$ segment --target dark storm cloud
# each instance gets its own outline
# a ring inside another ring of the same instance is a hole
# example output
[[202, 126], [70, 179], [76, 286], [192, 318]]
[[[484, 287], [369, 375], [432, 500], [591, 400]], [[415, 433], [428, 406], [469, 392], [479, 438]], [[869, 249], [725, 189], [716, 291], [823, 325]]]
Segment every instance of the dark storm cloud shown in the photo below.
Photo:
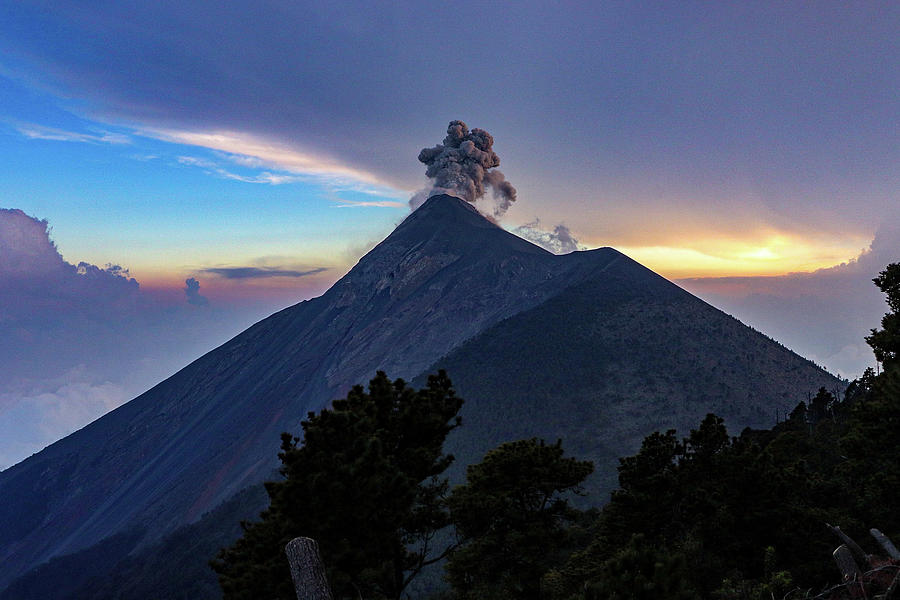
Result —
[[[474, 204], [485, 195], [485, 184], [491, 188], [495, 202], [492, 212], [494, 217], [498, 218], [504, 214], [516, 199], [516, 190], [495, 167], [500, 165], [500, 158], [493, 150], [494, 139], [487, 131], [477, 128], [470, 130], [463, 121], [455, 120], [449, 123], [443, 143], [420, 151], [417, 159], [427, 166], [426, 176], [434, 180], [431, 190], [426, 193], [425, 197], [438, 193], [449, 193]], [[421, 194], [417, 194], [410, 202], [414, 207]]]
[[203, 269], [201, 272], [219, 276], [228, 279], [258, 279], [278, 277], [290, 277], [295, 278], [308, 276], [323, 272], [328, 268], [321, 267], [308, 270], [293, 270], [274, 267], [220, 267]]

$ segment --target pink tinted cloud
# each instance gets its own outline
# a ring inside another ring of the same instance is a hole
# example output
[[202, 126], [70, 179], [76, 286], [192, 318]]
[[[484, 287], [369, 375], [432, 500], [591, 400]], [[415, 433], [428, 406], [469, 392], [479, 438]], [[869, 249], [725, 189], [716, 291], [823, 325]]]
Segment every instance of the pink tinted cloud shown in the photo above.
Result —
[[292, 302], [274, 303], [270, 299], [258, 297], [239, 306], [191, 303], [183, 283], [166, 294], [146, 293], [126, 268], [116, 265], [98, 266], [83, 262], [74, 265], [64, 260], [50, 236], [49, 223], [14, 209], [0, 209], [0, 468], [10, 465], [133, 397], [258, 320]]

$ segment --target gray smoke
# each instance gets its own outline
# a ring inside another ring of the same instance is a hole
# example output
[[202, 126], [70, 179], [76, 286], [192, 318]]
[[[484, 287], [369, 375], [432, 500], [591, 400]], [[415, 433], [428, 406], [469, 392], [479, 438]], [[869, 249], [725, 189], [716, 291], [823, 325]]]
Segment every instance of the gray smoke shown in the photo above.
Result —
[[192, 305], [199, 306], [204, 306], [208, 305], [208, 299], [199, 293], [200, 284], [198, 280], [192, 277], [185, 280], [186, 285], [184, 289], [187, 298], [187, 302]]
[[[458, 120], [450, 121], [444, 141], [432, 148], [425, 148], [419, 153], [418, 160], [427, 166], [426, 176], [435, 180], [432, 188], [424, 197], [439, 193], [449, 193], [472, 203], [485, 196], [485, 185], [491, 187], [494, 200], [493, 216], [497, 218], [503, 215], [516, 199], [516, 191], [499, 170], [488, 171], [500, 165], [500, 159], [492, 149], [493, 137], [486, 131], [476, 128], [470, 131], [465, 123]], [[418, 194], [411, 203], [422, 196]]]

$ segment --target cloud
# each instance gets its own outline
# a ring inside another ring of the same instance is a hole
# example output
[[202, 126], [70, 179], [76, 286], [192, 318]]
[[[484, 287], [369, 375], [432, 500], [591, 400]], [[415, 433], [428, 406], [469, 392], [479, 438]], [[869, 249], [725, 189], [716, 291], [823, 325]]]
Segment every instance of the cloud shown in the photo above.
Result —
[[20, 133], [30, 139], [86, 143], [97, 143], [122, 145], [131, 143], [131, 139], [126, 135], [118, 133], [108, 132], [101, 132], [98, 134], [90, 134], [80, 133], [36, 125], [20, 125], [16, 127]]
[[185, 280], [185, 286], [184, 290], [189, 304], [197, 306], [207, 306], [209, 302], [207, 298], [199, 294], [200, 283], [194, 278], [192, 277]]
[[[542, 2], [511, 12], [500, 4], [478, 5], [480, 18], [466, 22], [466, 37], [479, 43], [457, 44], [439, 60], [421, 49], [447, 38], [446, 23], [458, 22], [458, 4], [393, 7], [369, 12], [351, 4], [261, 2], [251, 20], [243, 3], [222, 2], [208, 12], [172, 0], [94, 5], [60, 0], [51, 12], [23, 2], [4, 13], [6, 27], [0, 41], [5, 66], [29, 87], [55, 91], [62, 103], [99, 122], [123, 124], [160, 139], [231, 153], [248, 167], [387, 185], [402, 190], [415, 190], [422, 178], [414, 154], [450, 115], [487, 123], [503, 145], [504, 169], [524, 190], [519, 209], [540, 198], [566, 197], [555, 218], [578, 224], [580, 234], [623, 243], [628, 231], [672, 229], [663, 205], [678, 218], [679, 230], [698, 222], [709, 232], [754, 219], [795, 231], [818, 227], [830, 233], [871, 231], [873, 213], [896, 204], [898, 133], [883, 125], [897, 120], [895, 11], [822, 9], [814, 27], [804, 15], [784, 9], [747, 10], [732, 3], [718, 3], [713, 10], [679, 2], [651, 8], [638, 3], [583, 3], [575, 10], [559, 11]], [[663, 43], [667, 52], [647, 52]], [[763, 65], [792, 65], [797, 68], [767, 68]], [[734, 40], [758, 40], [752, 47]]]
[[280, 175], [266, 172], [254, 177], [246, 177], [230, 172], [211, 161], [187, 156], [178, 157], [181, 163], [208, 168], [224, 177], [249, 182], [279, 184], [302, 180], [297, 175], [308, 175], [346, 183], [356, 182], [385, 187], [389, 187], [382, 179], [367, 171], [351, 167], [340, 161], [320, 153], [299, 150], [289, 145], [244, 132], [232, 131], [198, 131], [155, 129], [149, 128], [139, 131], [140, 135], [169, 142], [205, 148], [216, 151], [235, 164], [251, 168], [272, 167], [287, 171], [295, 175]]
[[[116, 327], [112, 324], [119, 316], [135, 314], [140, 302], [139, 284], [123, 266], [112, 264], [102, 267], [83, 262], [73, 265], [64, 260], [50, 237], [48, 221], [33, 218], [16, 209], [0, 209], [0, 304], [3, 308], [0, 326], [0, 339], [11, 341], [0, 345], [0, 373], [11, 377], [24, 373], [29, 376], [40, 375], [46, 368], [52, 371], [58, 361], [32, 363], [16, 344], [16, 340], [57, 347], [63, 355], [68, 344], [79, 345], [88, 352], [95, 341], [93, 333]], [[72, 368], [70, 363], [62, 369]]]
[[872, 328], [878, 327], [882, 316], [887, 310], [884, 297], [872, 282], [873, 278], [890, 263], [900, 261], [900, 217], [887, 218], [878, 229], [869, 247], [852, 260], [835, 266], [810, 272], [771, 277], [694, 278], [677, 280], [681, 286], [832, 371], [850, 377], [857, 377], [866, 367], [875, 365], [874, 357], [864, 338]]
[[325, 267], [321, 267], [308, 270], [294, 270], [275, 267], [218, 267], [202, 269], [201, 272], [219, 276], [228, 279], [258, 279], [278, 277], [289, 277], [298, 278], [316, 274], [329, 270]]
[[338, 208], [361, 207], [379, 207], [404, 208], [408, 206], [408, 203], [388, 200], [362, 201], [357, 201], [340, 198], [334, 198]]
[[585, 249], [571, 233], [568, 227], [563, 224], [558, 224], [551, 230], [542, 229], [539, 218], [535, 218], [535, 220], [512, 230], [513, 233], [556, 254], [565, 254]]
[[258, 183], [276, 185], [295, 183], [305, 179], [297, 175], [278, 174], [265, 171], [255, 175], [242, 175], [226, 170], [213, 161], [201, 158], [189, 156], [178, 156], [177, 161], [181, 164], [203, 168], [210, 174], [214, 174], [223, 178], [249, 183]]
[[65, 261], [50, 236], [50, 224], [16, 209], [0, 209], [0, 465], [11, 465], [138, 394], [286, 303], [266, 299], [238, 307], [219, 306], [197, 311], [187, 303], [203, 303], [196, 278], [187, 279], [184, 290], [188, 302], [176, 294], [171, 302], [159, 300], [155, 295], [145, 293], [126, 267], [112, 262], [103, 267], [85, 262], [74, 264]]
[[55, 245], [49, 236], [49, 225], [47, 221], [35, 219], [16, 209], [0, 209], [0, 276], [10, 277], [15, 275], [54, 272], [64, 268], [65, 264]]
[[190, 156], [178, 156], [177, 160], [180, 164], [210, 169], [216, 169], [220, 167], [214, 162], [206, 159]]
[[0, 470], [13, 464], [51, 443], [73, 432], [97, 417], [117, 407], [131, 398], [134, 391], [121, 383], [95, 380], [84, 365], [78, 365], [56, 377], [11, 390], [0, 387], [0, 432], [4, 433], [0, 447]]

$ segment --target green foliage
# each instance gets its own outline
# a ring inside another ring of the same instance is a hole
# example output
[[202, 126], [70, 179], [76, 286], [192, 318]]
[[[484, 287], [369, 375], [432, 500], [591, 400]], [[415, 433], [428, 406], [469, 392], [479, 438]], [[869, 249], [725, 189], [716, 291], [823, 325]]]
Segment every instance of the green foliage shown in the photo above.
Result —
[[[836, 578], [828, 557], [837, 543], [823, 523], [837, 523], [854, 538], [865, 540], [865, 529], [873, 525], [900, 539], [900, 516], [893, 510], [900, 488], [900, 265], [890, 266], [874, 281], [887, 295], [891, 310], [867, 339], [885, 369], [879, 376], [870, 370], [848, 387], [841, 401], [823, 387], [771, 430], [744, 430], [738, 437], [729, 436], [723, 418], [709, 413], [687, 437], [679, 438], [674, 430], [647, 435], [636, 455], [619, 459], [618, 488], [593, 522], [567, 504], [566, 492], [579, 492], [593, 465], [563, 456], [562, 447], [534, 439], [502, 444], [468, 469], [466, 484], [454, 489], [445, 506], [440, 502], [448, 486], [438, 477], [449, 462], [438, 445], [418, 454], [422, 460], [400, 459], [393, 449], [401, 438], [381, 430], [414, 431], [406, 425], [379, 429], [378, 407], [358, 410], [359, 387], [330, 413], [305, 424], [306, 446], [287, 436], [283, 448], [285, 482], [268, 486], [278, 518], [248, 527], [246, 538], [264, 539], [279, 551], [289, 537], [328, 532], [326, 561], [342, 597], [357, 594], [397, 597], [411, 574], [421, 567], [434, 530], [453, 521], [460, 544], [447, 561], [446, 576], [454, 598], [581, 600], [663, 598], [715, 598], [719, 600], [757, 600], [785, 597], [798, 588], [819, 589]], [[531, 370], [521, 373], [528, 395], [514, 397], [525, 413], [552, 396], [552, 382], [529, 379]], [[315, 503], [359, 507], [340, 519], [328, 511], [311, 520], [306, 514]], [[281, 567], [264, 559], [243, 572], [272, 578]], [[244, 560], [261, 546], [240, 547], [223, 552], [220, 568], [233, 556]], [[458, 405], [433, 423], [442, 443]], [[571, 400], [569, 415], [588, 416], [595, 402]], [[371, 398], [387, 397], [387, 378], [369, 387]], [[514, 388], [493, 380], [497, 395]], [[364, 413], [359, 427], [346, 415]], [[486, 415], [486, 420], [499, 422], [507, 413]], [[705, 402], [717, 392], [708, 390], [697, 399]], [[344, 489], [342, 481], [356, 481], [354, 489]], [[276, 521], [291, 524], [289, 536]], [[377, 522], [383, 504], [386, 519]], [[263, 597], [281, 597], [267, 589]]]
[[[850, 517], [854, 505], [852, 495], [844, 486], [837, 468], [843, 461], [836, 443], [845, 427], [829, 417], [813, 427], [805, 420], [805, 405], [794, 411], [794, 418], [770, 431], [745, 430], [739, 437], [729, 438], [722, 418], [709, 414], [689, 436], [679, 441], [674, 431], [649, 435], [636, 455], [621, 459], [619, 472], [620, 486], [600, 515], [593, 540], [549, 577], [554, 589], [553, 598], [638, 597], [676, 581], [684, 588], [673, 587], [665, 594], [693, 594], [697, 597], [751, 598], [790, 584], [795, 579], [812, 585], [829, 579], [832, 568], [827, 560], [835, 542], [822, 524], [828, 520], [855, 528], [859, 523]], [[814, 402], [831, 406], [835, 400], [825, 393]], [[766, 548], [779, 548], [780, 563], [776, 566], [774, 550], [766, 554]]]
[[629, 544], [603, 563], [600, 567], [600, 575], [597, 580], [585, 588], [585, 597], [592, 600], [655, 600], [661, 598], [669, 600], [693, 600], [697, 594], [690, 586], [691, 579], [687, 560], [682, 553], [673, 553], [661, 548], [648, 544], [644, 536], [638, 534], [633, 536]]
[[[548, 440], [563, 439], [567, 453], [595, 463], [595, 472], [584, 484], [593, 505], [603, 504], [617, 486], [616, 471], [619, 457], [633, 453], [648, 432], [675, 428], [685, 433], [711, 411], [727, 420], [730, 426], [769, 427], [774, 422], [774, 406], [792, 406], [822, 385], [829, 389], [841, 382], [771, 340], [647, 272], [640, 276], [618, 275], [615, 267], [601, 279], [575, 285], [548, 301], [501, 322], [469, 340], [434, 365], [450, 372], [457, 390], [467, 399], [462, 413], [467, 423], [448, 440], [457, 459], [459, 480], [464, 477], [463, 466], [477, 462], [489, 450], [504, 442], [537, 436]], [[586, 503], [576, 499], [575, 504], [584, 508]]]
[[285, 433], [282, 437], [282, 481], [265, 484], [271, 502], [259, 523], [243, 524], [245, 534], [235, 545], [222, 551], [214, 564], [226, 599], [274, 598], [293, 599], [295, 595], [283, 549], [289, 540], [300, 535], [317, 539], [336, 598], [399, 598], [410, 580], [425, 565], [441, 557], [432, 547], [435, 532], [449, 524], [449, 515], [441, 501], [449, 485], [441, 476], [454, 458], [441, 451], [445, 437], [461, 423], [456, 415], [463, 402], [455, 393], [444, 371], [429, 378], [426, 388], [412, 391], [401, 379], [391, 382], [382, 371], [369, 383], [368, 392], [356, 385], [345, 398], [303, 421], [304, 441]]
[[578, 492], [583, 481], [594, 470], [591, 463], [564, 456], [561, 442], [548, 446], [543, 440], [531, 439], [503, 444], [486, 455], [482, 462], [468, 467], [466, 484], [455, 488], [447, 501], [462, 545], [451, 554], [446, 568], [447, 578], [460, 598], [527, 599], [540, 597], [542, 575], [563, 560], [561, 554], [569, 538], [568, 526], [578, 515], [563, 495], [567, 492]]
[[774, 547], [769, 546], [765, 550], [764, 562], [765, 566], [765, 576], [757, 580], [750, 580], [742, 579], [739, 573], [725, 579], [720, 588], [713, 592], [713, 597], [719, 600], [771, 600], [775, 598], [785, 598], [791, 591], [796, 589], [790, 572], [777, 570], [776, 552]]
[[887, 371], [900, 366], [900, 263], [892, 263], [872, 281], [886, 294], [886, 300], [892, 312], [886, 313], [881, 322], [882, 330], [873, 329], [870, 336], [865, 339], [873, 350], [877, 359], [881, 362], [886, 372]]
[[869, 369], [853, 390], [855, 400], [848, 430], [841, 442], [848, 459], [840, 471], [847, 484], [858, 491], [856, 511], [860, 514], [865, 515], [882, 530], [896, 538], [900, 533], [900, 516], [893, 508], [900, 493], [900, 462], [896, 453], [900, 445], [900, 262], [889, 265], [873, 281], [886, 295], [886, 300], [891, 311], [883, 317], [881, 330], [874, 330], [866, 339], [883, 367], [883, 372], [877, 376]]

